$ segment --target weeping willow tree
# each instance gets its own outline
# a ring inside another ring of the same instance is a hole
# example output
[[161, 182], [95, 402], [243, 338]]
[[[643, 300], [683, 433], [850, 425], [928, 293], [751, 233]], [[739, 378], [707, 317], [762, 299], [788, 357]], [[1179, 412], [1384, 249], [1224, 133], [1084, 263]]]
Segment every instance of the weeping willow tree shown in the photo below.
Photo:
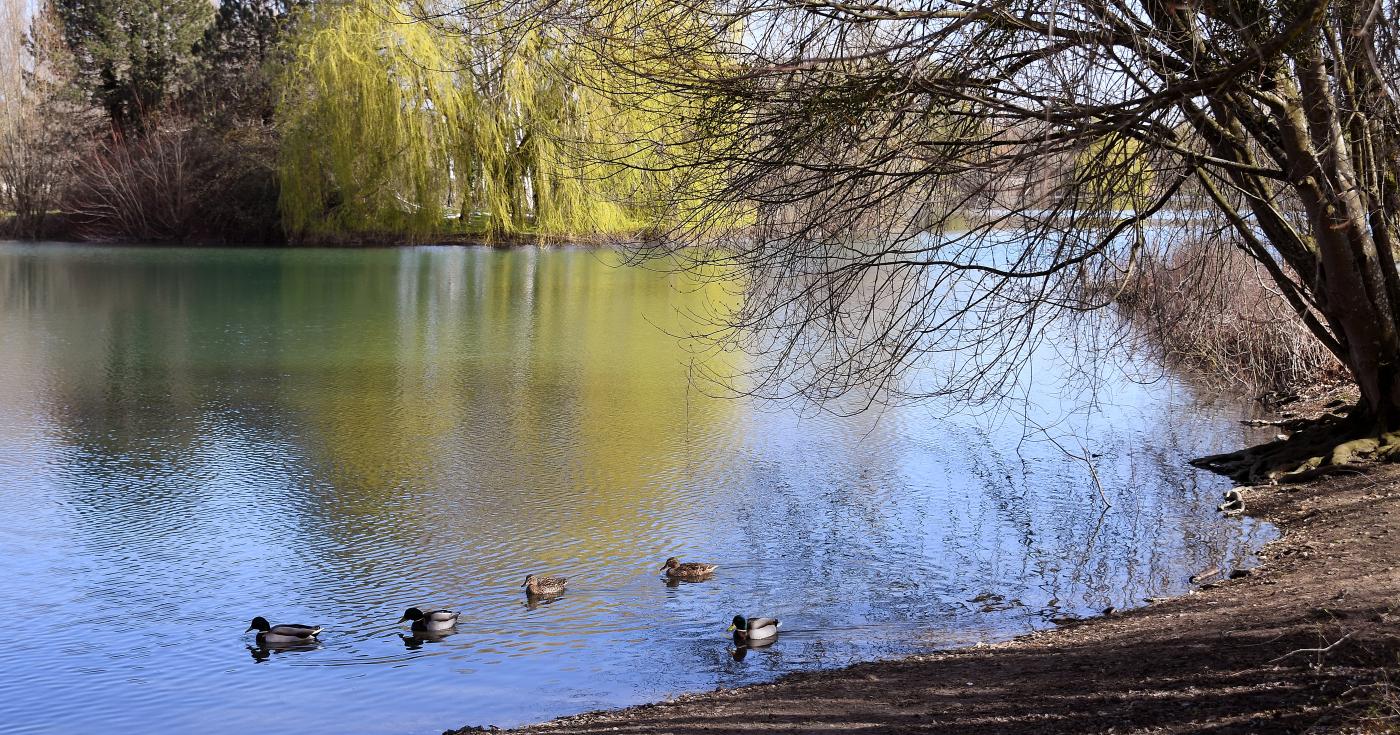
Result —
[[634, 232], [652, 227], [665, 216], [658, 192], [677, 189], [664, 167], [645, 165], [654, 154], [655, 109], [621, 104], [597, 65], [586, 63], [587, 47], [571, 42], [562, 31], [540, 23], [511, 34], [420, 21], [421, 13], [390, 0], [358, 0], [310, 19], [297, 39], [278, 113], [284, 132], [280, 163], [283, 217], [290, 232], [306, 237], [387, 234], [419, 238], [454, 231], [493, 237], [520, 235], [568, 237]]
[[1073, 186], [1083, 191], [1096, 208], [1109, 211], [1134, 210], [1150, 206], [1155, 176], [1141, 149], [1142, 145], [1138, 140], [1118, 134], [1110, 134], [1092, 139], [1078, 156], [1074, 173], [1075, 181]]

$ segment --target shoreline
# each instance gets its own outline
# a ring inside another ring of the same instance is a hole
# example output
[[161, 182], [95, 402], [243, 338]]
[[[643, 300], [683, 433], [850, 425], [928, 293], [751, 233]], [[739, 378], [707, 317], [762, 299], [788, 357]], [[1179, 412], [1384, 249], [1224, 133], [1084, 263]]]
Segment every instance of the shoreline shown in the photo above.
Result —
[[[509, 731], [581, 735], [605, 732], [674, 733], [855, 731], [868, 732], [1002, 733], [1375, 732], [1400, 728], [1400, 681], [1389, 681], [1400, 660], [1400, 553], [1400, 466], [1381, 465], [1300, 485], [1241, 488], [1249, 515], [1274, 523], [1280, 537], [1260, 549], [1257, 566], [1239, 578], [1207, 583], [1185, 595], [992, 644], [783, 676], [773, 682], [685, 695], [667, 701], [563, 717]], [[482, 731], [480, 725], [469, 725], [444, 735]]]
[[420, 237], [394, 232], [381, 233], [371, 232], [337, 235], [309, 235], [278, 232], [275, 236], [261, 237], [254, 236], [232, 240], [194, 236], [177, 239], [159, 239], [97, 238], [84, 236], [78, 224], [54, 214], [54, 221], [37, 237], [17, 237], [5, 219], [0, 218], [0, 242], [27, 244], [65, 244], [104, 247], [163, 247], [180, 248], [359, 249], [419, 247], [478, 247], [501, 249], [574, 247], [587, 248], [607, 248], [626, 242], [645, 242], [655, 240], [658, 234], [650, 229], [605, 234], [561, 236], [522, 233], [490, 235], [483, 232], [447, 232]]
[[87, 240], [69, 237], [41, 238], [16, 238], [0, 236], [0, 244], [35, 246], [47, 245], [123, 249], [139, 248], [212, 250], [227, 249], [309, 250], [354, 250], [428, 248], [478, 248], [498, 250], [537, 249], [581, 249], [600, 250], [619, 247], [619, 241], [607, 241], [595, 239], [524, 238], [502, 239], [491, 241], [483, 239], [439, 239], [419, 241], [408, 240], [286, 241], [267, 241], [209, 242], [194, 240], [170, 241], [114, 240]]

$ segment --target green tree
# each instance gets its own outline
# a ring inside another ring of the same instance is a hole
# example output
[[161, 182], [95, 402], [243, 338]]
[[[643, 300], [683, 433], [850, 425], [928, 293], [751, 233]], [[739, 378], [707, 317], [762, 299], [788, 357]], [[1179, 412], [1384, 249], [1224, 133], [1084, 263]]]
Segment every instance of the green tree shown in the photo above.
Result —
[[274, 82], [277, 65], [285, 60], [283, 39], [291, 23], [291, 11], [300, 3], [283, 0], [222, 0], [212, 22], [195, 48], [196, 63], [199, 69], [193, 104], [205, 112], [258, 120], [271, 124], [274, 115], [277, 95]]
[[[296, 35], [277, 117], [284, 136], [281, 155], [282, 211], [290, 231], [314, 236], [400, 233], [422, 237], [453, 229], [492, 237], [517, 235], [574, 237], [638, 231], [667, 216], [656, 208], [660, 190], [679, 189], [660, 166], [658, 151], [667, 144], [684, 145], [683, 139], [657, 141], [647, 133], [659, 129], [658, 112], [631, 107], [613, 95], [624, 81], [593, 61], [593, 50], [564, 25], [532, 24], [510, 16], [508, 7], [475, 8], [471, 14], [427, 24], [395, 2], [365, 0], [319, 12]], [[654, 88], [637, 93], [653, 92], [664, 109], [664, 94]]]
[[147, 118], [188, 84], [194, 46], [204, 35], [214, 15], [214, 6], [207, 0], [56, 0], [55, 5], [65, 40], [74, 57], [78, 73], [76, 81], [96, 105], [105, 110], [112, 124], [120, 130], [143, 131]]

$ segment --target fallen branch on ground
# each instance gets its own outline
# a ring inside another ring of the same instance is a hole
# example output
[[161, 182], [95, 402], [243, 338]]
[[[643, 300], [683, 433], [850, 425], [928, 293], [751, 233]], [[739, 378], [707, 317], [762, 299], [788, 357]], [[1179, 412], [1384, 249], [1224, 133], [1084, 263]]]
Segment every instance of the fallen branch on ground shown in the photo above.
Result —
[[1298, 649], [1285, 654], [1269, 661], [1268, 663], [1276, 663], [1295, 655], [1303, 653], [1316, 653], [1320, 654], [1329, 652], [1334, 648], [1352, 636], [1353, 632], [1349, 632], [1328, 646], [1320, 648], [1312, 648]]

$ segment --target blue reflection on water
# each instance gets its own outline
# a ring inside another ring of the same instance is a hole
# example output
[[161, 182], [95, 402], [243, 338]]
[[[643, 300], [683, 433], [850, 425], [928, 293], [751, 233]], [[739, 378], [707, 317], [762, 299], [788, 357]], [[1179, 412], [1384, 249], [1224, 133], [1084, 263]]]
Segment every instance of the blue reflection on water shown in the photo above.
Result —
[[[6, 732], [145, 732], [428, 733], [467, 723], [507, 724], [1006, 636], [1049, 625], [1049, 620], [1184, 591], [1191, 572], [1215, 564], [1238, 567], [1273, 532], [1265, 525], [1212, 513], [1224, 482], [1188, 469], [1185, 459], [1242, 443], [1237, 405], [1201, 403], [1180, 382], [1109, 380], [1067, 435], [1099, 455], [1095, 470], [1112, 507], [1105, 511], [1085, 466], [1006, 415], [948, 417], [915, 405], [844, 417], [707, 397], [687, 385], [690, 356], [660, 330], [708, 294], [651, 271], [612, 268], [585, 250], [497, 252], [462, 248], [336, 251], [208, 250], [0, 246], [0, 616], [17, 632], [0, 654], [0, 722]], [[303, 650], [258, 650], [243, 630], [255, 615], [326, 626], [320, 644]], [[785, 621], [779, 642], [738, 657], [724, 630], [734, 613], [776, 615]], [[463, 610], [455, 635], [417, 640], [394, 622], [409, 604]], [[1063, 393], [1062, 364], [1044, 355], [1031, 398], [1047, 423], [1081, 398]], [[667, 556], [720, 563], [714, 580], [668, 586], [656, 569]], [[530, 604], [518, 587], [527, 572], [568, 574], [569, 592], [545, 604]]]

